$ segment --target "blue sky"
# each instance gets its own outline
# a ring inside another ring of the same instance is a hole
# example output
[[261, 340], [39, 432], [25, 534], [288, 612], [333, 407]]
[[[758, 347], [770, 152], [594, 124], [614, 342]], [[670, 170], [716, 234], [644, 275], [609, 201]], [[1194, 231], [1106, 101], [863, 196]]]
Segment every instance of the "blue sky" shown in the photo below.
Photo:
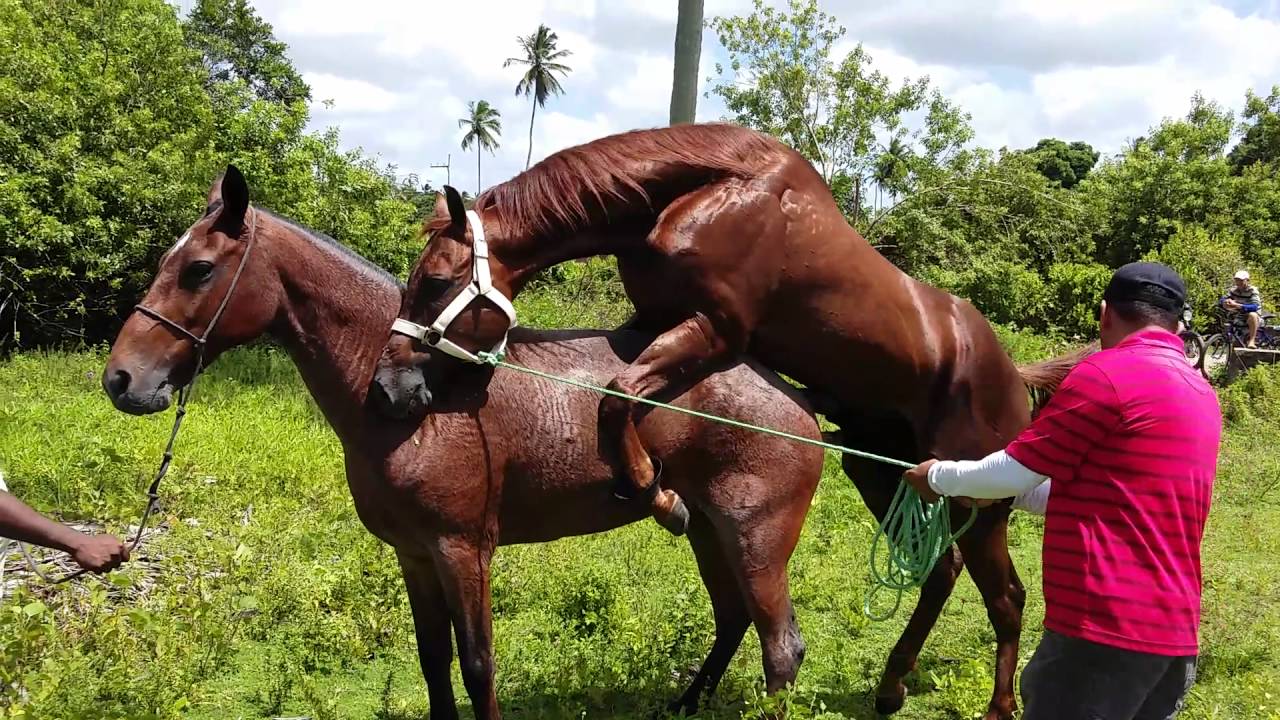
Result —
[[[528, 141], [529, 102], [512, 94], [519, 72], [501, 62], [517, 52], [516, 37], [545, 22], [560, 34], [562, 47], [573, 51], [565, 96], [550, 100], [535, 124], [533, 161], [559, 149], [617, 131], [666, 124], [677, 0], [491, 0], [467, 3], [423, 0], [253, 0], [258, 12], [272, 24], [314, 91], [312, 127], [339, 126], [345, 147], [357, 147], [441, 185], [445, 171], [428, 169], [452, 155], [452, 184], [474, 193], [476, 186], [475, 153], [460, 150], [457, 122], [469, 100], [487, 99], [503, 114], [502, 148], [481, 158], [483, 186], [503, 181], [523, 168]], [[848, 28], [847, 43], [862, 42], [879, 70], [896, 79], [924, 75], [972, 115], [978, 145], [1024, 147], [1045, 136], [1087, 141], [1110, 153], [1163, 118], [1184, 115], [1193, 91], [1238, 109], [1248, 87], [1263, 93], [1280, 80], [1280, 0], [1081, 0], [1069, 3], [1028, 0], [943, 1], [935, 0], [820, 0], [821, 7]], [[706, 16], [747, 13], [751, 0], [706, 0]], [[708, 75], [722, 50], [710, 31], [704, 37], [702, 75]], [[698, 119], [719, 119], [724, 108], [700, 97]]]

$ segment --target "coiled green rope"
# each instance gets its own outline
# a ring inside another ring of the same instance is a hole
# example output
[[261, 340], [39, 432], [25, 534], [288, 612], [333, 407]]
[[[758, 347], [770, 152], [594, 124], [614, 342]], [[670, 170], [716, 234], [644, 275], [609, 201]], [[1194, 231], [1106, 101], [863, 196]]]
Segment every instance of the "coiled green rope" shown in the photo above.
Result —
[[[927, 504], [907, 482], [901, 482], [886, 514], [873, 539], [869, 559], [871, 586], [864, 597], [863, 612], [870, 620], [879, 621], [890, 619], [900, 606], [902, 594], [909, 589], [923, 585], [938, 560], [956, 539], [971, 527], [977, 516], [977, 507], [973, 508], [967, 521], [956, 531], [952, 532], [947, 498]], [[906, 469], [914, 468], [916, 464], [743, 422], [628, 394], [507, 362], [502, 354], [480, 352], [478, 356], [488, 364], [588, 390], [728, 425], [775, 436]], [[886, 614], [876, 614], [871, 611], [872, 600], [882, 589], [895, 592], [895, 600]], [[888, 544], [888, 555], [883, 572], [877, 563], [881, 544]]]
[[[978, 508], [973, 506], [969, 517], [957, 531], [951, 532], [949, 504], [946, 498], [927, 504], [907, 482], [901, 482], [888, 510], [873, 539], [869, 559], [872, 584], [864, 596], [863, 613], [868, 618], [877, 621], [887, 620], [897, 613], [904, 591], [923, 585], [941, 556], [957, 538], [970, 528], [976, 519]], [[882, 589], [895, 592], [893, 605], [880, 615], [872, 611], [873, 600]], [[888, 545], [883, 569], [877, 560], [883, 543]]]

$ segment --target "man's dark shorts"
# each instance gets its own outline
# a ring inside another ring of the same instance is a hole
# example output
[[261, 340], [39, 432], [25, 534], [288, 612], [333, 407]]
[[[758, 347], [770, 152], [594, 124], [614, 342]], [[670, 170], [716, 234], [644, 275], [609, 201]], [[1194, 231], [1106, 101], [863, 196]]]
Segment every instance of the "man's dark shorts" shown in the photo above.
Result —
[[1196, 656], [1174, 657], [1129, 651], [1062, 635], [1046, 629], [1043, 639], [1021, 676], [1021, 691], [1024, 707], [1023, 720], [1169, 720], [1175, 717], [1195, 679]]

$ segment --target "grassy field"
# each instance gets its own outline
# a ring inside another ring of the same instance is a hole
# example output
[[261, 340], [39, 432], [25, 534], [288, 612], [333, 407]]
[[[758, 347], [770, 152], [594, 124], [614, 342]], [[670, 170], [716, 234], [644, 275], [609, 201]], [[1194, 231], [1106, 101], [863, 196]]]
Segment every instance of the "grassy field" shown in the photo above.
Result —
[[[0, 601], [0, 717], [47, 718], [425, 718], [425, 688], [417, 666], [409, 612], [392, 553], [364, 531], [355, 515], [342, 474], [339, 444], [313, 405], [285, 355], [260, 347], [220, 359], [194, 402], [164, 494], [164, 534], [143, 549], [143, 560], [110, 577], [52, 590], [33, 585]], [[713, 623], [687, 544], [647, 522], [605, 535], [499, 550], [493, 571], [498, 690], [507, 718], [649, 718], [680, 689], [709, 647]], [[1200, 678], [1183, 716], [1189, 718], [1280, 718], [1280, 486], [1280, 373], [1258, 373], [1223, 394], [1230, 423], [1205, 548], [1205, 606]], [[28, 354], [0, 362], [0, 463], [13, 490], [37, 507], [69, 519], [104, 519], [116, 533], [135, 520], [172, 416], [136, 418], [114, 412], [97, 384], [105, 354], [100, 350], [66, 354]], [[907, 615], [876, 624], [860, 615], [873, 520], [831, 457], [791, 569], [794, 599], [809, 651], [796, 689], [782, 699], [793, 717], [872, 718], [872, 688]], [[978, 717], [989, 695], [994, 639], [977, 593], [965, 577], [949, 603], [913, 677], [903, 719]], [[759, 717], [774, 706], [761, 697], [759, 644], [749, 635], [714, 703], [701, 718]], [[1036, 646], [1043, 609], [1039, 589], [1040, 521], [1016, 514], [1011, 533], [1012, 553], [1029, 590], [1022, 662]], [[585, 319], [566, 311], [561, 298], [534, 292], [521, 309], [534, 325], [574, 316], [579, 324], [616, 322], [615, 305]], [[1026, 359], [1055, 349], [1051, 343], [1006, 332], [1014, 353]]]

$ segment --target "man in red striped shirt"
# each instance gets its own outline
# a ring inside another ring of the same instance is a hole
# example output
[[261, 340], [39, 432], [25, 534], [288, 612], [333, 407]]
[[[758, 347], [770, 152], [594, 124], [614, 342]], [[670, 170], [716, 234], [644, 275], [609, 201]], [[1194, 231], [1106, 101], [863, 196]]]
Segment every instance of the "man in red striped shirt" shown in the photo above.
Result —
[[1117, 269], [1104, 294], [1100, 312], [1101, 349], [1072, 370], [1038, 418], [1005, 449], [979, 461], [927, 461], [904, 476], [927, 501], [945, 495], [995, 500], [1027, 493], [1051, 477], [1043, 546], [1044, 637], [1021, 677], [1026, 720], [1164, 720], [1175, 717], [1195, 676], [1201, 593], [1200, 546], [1211, 499], [1221, 432], [1221, 415], [1215, 392], [1185, 360], [1182, 343], [1174, 333], [1186, 294], [1182, 279], [1167, 266], [1137, 262]]

